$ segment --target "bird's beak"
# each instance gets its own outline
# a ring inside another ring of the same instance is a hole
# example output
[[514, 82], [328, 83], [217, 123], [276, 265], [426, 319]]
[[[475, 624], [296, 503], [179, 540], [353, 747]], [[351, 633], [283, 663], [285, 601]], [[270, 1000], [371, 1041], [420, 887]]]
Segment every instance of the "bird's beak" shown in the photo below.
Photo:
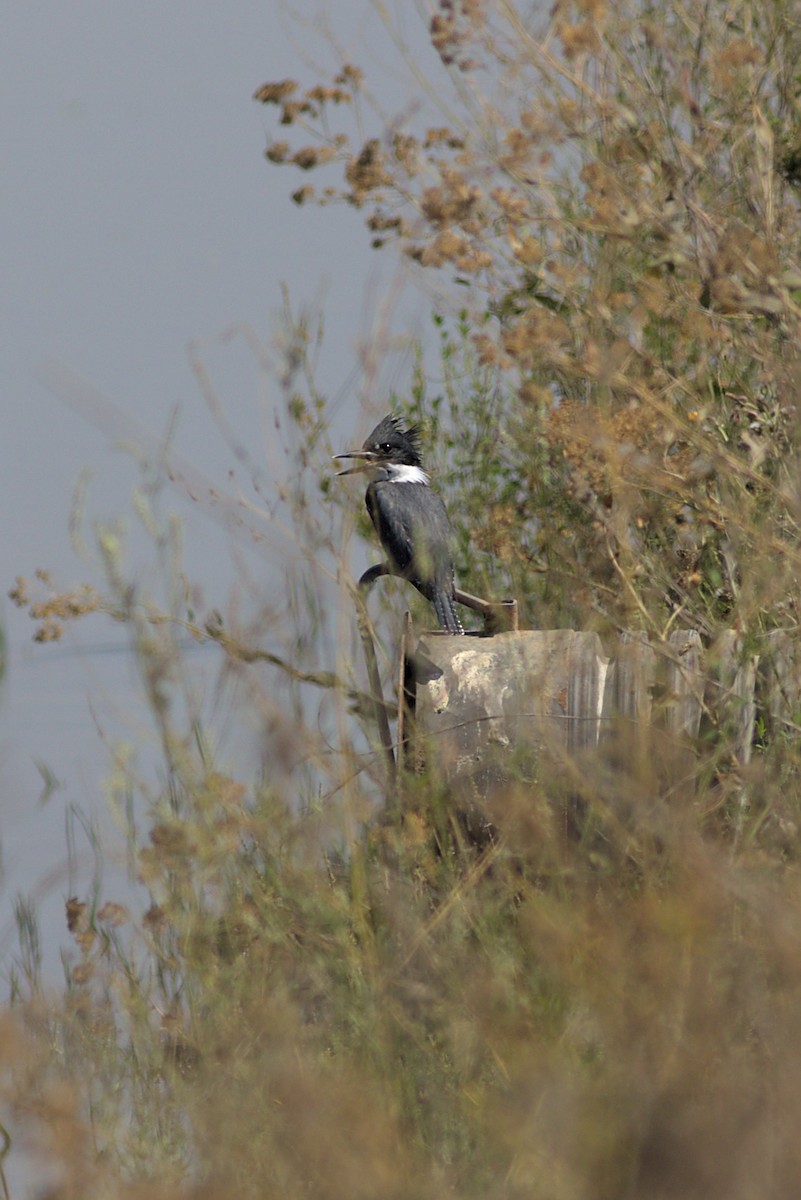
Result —
[[364, 472], [370, 469], [375, 457], [373, 453], [369, 451], [355, 451], [334, 456], [334, 460], [351, 459], [356, 459], [363, 460], [345, 470], [339, 471], [337, 476], [344, 476]]

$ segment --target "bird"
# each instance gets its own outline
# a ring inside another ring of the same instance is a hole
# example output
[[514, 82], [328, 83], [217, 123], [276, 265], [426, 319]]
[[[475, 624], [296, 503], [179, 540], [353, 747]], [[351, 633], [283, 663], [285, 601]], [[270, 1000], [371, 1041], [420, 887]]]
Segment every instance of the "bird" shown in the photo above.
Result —
[[455, 588], [452, 545], [454, 540], [453, 530], [441, 497], [430, 485], [429, 476], [423, 469], [420, 448], [420, 432], [417, 426], [406, 428], [400, 417], [391, 413], [382, 419], [367, 437], [361, 450], [335, 455], [336, 459], [358, 459], [358, 464], [338, 473], [344, 476], [364, 471], [370, 479], [365, 498], [366, 507], [394, 573], [408, 580], [433, 606], [442, 630], [450, 634], [463, 635], [464, 630], [455, 609]]

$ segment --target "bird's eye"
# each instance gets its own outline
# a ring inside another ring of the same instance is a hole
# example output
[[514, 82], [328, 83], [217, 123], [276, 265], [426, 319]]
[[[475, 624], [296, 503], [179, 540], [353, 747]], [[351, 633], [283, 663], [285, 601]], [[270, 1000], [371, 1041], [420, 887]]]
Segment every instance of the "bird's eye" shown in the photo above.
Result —
[[389, 454], [392, 450], [392, 445], [386, 442], [379, 445], [380, 451], [385, 454]]

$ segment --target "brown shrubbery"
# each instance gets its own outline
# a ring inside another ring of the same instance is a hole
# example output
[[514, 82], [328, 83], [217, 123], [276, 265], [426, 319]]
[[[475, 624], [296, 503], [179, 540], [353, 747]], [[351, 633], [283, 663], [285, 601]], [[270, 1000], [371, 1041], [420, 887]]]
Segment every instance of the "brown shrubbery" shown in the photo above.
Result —
[[[146, 834], [130, 848], [149, 898], [142, 919], [118, 903], [68, 903], [71, 954], [66, 999], [22, 1007], [23, 1030], [5, 1026], [8, 1105], [64, 1179], [65, 1196], [500, 1197], [551, 1200], [728, 1200], [799, 1195], [801, 908], [798, 713], [774, 729], [759, 718], [750, 762], [710, 709], [692, 759], [698, 783], [691, 797], [631, 733], [596, 760], [570, 763], [569, 784], [543, 766], [495, 799], [495, 837], [478, 849], [466, 841], [441, 780], [414, 776], [373, 821], [382, 775], [357, 728], [369, 708], [352, 678], [308, 662], [323, 604], [311, 586], [293, 592], [286, 609], [302, 629], [283, 659], [218, 621], [172, 618], [175, 627], [215, 641], [246, 692], [265, 739], [264, 778], [241, 781], [216, 768], [200, 725], [170, 700], [180, 688], [181, 647], [110, 560], [111, 597], [48, 591], [35, 616], [64, 620], [98, 607], [131, 624], [164, 760], [163, 793], [150, 800]], [[459, 122], [417, 110], [354, 144], [347, 116], [378, 83], [353, 65], [306, 89], [293, 80], [264, 84], [255, 98], [275, 111], [281, 135], [266, 148], [270, 167], [322, 174], [322, 188], [304, 180], [295, 200], [352, 204], [377, 247], [396, 247], [425, 281], [454, 282], [453, 312], [439, 313], [444, 395], [420, 382], [407, 408], [429, 418], [461, 543], [460, 580], [482, 593], [515, 592], [531, 624], [645, 630], [656, 646], [669, 628], [694, 628], [709, 642], [733, 626], [747, 657], [771, 629], [797, 634], [801, 127], [799, 123], [801, 24], [789, 3], [557, 4], [548, 17], [520, 4], [441, 0], [428, 27]], [[288, 371], [287, 410], [303, 434], [299, 463], [323, 433], [319, 397], [304, 407], [297, 378]], [[297, 692], [312, 683], [333, 702], [314, 717]], [[299, 530], [315, 507], [298, 491]], [[265, 663], [293, 683], [281, 693]]]
[[[594, 611], [615, 625], [643, 624], [656, 633], [680, 609], [682, 622], [710, 634], [722, 619], [753, 632], [795, 620], [799, 501], [796, 470], [799, 306], [799, 246], [797, 29], [786, 6], [735, 5], [720, 13], [693, 2], [659, 15], [640, 5], [559, 4], [549, 20], [525, 16], [522, 6], [442, 3], [431, 18], [431, 39], [465, 108], [461, 125], [424, 128], [418, 116], [393, 123], [391, 133], [354, 148], [328, 112], [324, 89], [309, 90], [289, 123], [302, 122], [318, 136], [320, 161], [341, 163], [344, 186], [323, 192], [365, 209], [375, 246], [394, 244], [422, 267], [460, 278], [474, 381], [462, 379], [452, 415], [454, 441], [474, 434], [489, 392], [498, 389], [506, 399], [489, 414], [501, 505], [518, 534], [518, 562], [510, 562], [498, 502], [470, 513], [475, 540], [490, 552], [499, 544], [518, 591], [529, 592], [535, 621], [587, 623]], [[342, 72], [334, 90], [357, 97], [364, 84], [360, 72]], [[267, 85], [256, 98], [283, 105], [278, 85]], [[771, 572], [759, 568], [762, 553], [770, 554]], [[543, 570], [532, 586], [532, 557]]]

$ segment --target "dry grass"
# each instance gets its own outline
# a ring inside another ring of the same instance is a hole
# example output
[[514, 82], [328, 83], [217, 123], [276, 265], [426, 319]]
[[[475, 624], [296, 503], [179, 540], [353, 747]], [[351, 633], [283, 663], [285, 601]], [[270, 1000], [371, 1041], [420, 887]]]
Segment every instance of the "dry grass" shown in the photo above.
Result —
[[[569, 785], [546, 766], [494, 799], [495, 840], [476, 848], [461, 832], [446, 782], [431, 775], [404, 781], [400, 803], [374, 817], [383, 794], [358, 685], [330, 655], [332, 624], [313, 566], [339, 547], [302, 484], [291, 499], [306, 567], [289, 578], [282, 649], [263, 657], [255, 630], [146, 607], [106, 546], [107, 594], [48, 592], [36, 611], [42, 619], [72, 619], [99, 607], [128, 622], [159, 733], [166, 785], [148, 801], [147, 838], [132, 848], [149, 901], [143, 916], [77, 901], [68, 914], [77, 957], [63, 997], [33, 998], [2, 1026], [5, 1104], [64, 1183], [52, 1196], [500, 1197], [551, 1200], [745, 1200], [801, 1194], [801, 1007], [800, 767], [795, 730], [760, 723], [751, 763], [737, 760], [727, 730], [711, 722], [696, 746], [698, 789], [680, 798], [666, 782], [671, 770], [634, 737], [574, 765]], [[461, 538], [460, 580], [480, 592], [518, 594], [532, 624], [623, 629], [696, 628], [708, 642], [732, 625], [750, 653], [773, 628], [797, 636], [799, 387], [799, 19], [792, 5], [678, 3], [668, 10], [580, 1], [530, 20], [521, 4], [441, 3], [431, 13], [430, 38], [450, 79], [451, 111], [398, 120], [382, 133], [351, 145], [345, 113], [366, 106], [371, 78], [352, 66], [306, 90], [288, 79], [256, 93], [278, 113], [282, 137], [266, 151], [271, 168], [326, 172], [328, 192], [304, 184], [296, 199], [350, 202], [379, 246], [397, 245], [425, 278], [458, 282], [455, 319], [441, 314], [442, 388], [419, 376], [408, 411], [426, 415]], [[176, 716], [183, 668], [175, 627], [212, 639], [246, 683], [265, 735], [265, 777], [257, 784], [216, 770], [196, 725]], [[326, 434], [319, 396], [305, 404], [301, 336], [284, 387], [303, 468]], [[326, 697], [318, 715], [307, 700], [311, 685]], [[417, 80], [434, 106], [438, 81]]]
[[[410, 782], [402, 819], [382, 822], [338, 862], [320, 862], [316, 823], [211, 778], [170, 830], [155, 826], [140, 861], [157, 902], [131, 936], [128, 915], [115, 909], [72, 912], [73, 934], [83, 954], [64, 999], [20, 1010], [25, 1036], [7, 1026], [6, 1102], [67, 1180], [63, 1195], [137, 1195], [140, 1179], [164, 1195], [437, 1196], [749, 1197], [793, 1195], [801, 1178], [795, 1130], [801, 1115], [798, 990], [801, 983], [801, 885], [795, 845], [778, 849], [750, 826], [737, 851], [727, 831], [701, 815], [704, 793], [694, 802], [663, 798], [661, 784], [629, 746], [606, 761], [584, 762], [581, 836], [566, 832], [559, 783], [544, 770], [537, 784], [515, 785], [494, 803], [498, 838], [482, 851], [466, 845], [448, 815], [448, 794], [426, 778]], [[749, 780], [757, 804], [765, 780]]]

